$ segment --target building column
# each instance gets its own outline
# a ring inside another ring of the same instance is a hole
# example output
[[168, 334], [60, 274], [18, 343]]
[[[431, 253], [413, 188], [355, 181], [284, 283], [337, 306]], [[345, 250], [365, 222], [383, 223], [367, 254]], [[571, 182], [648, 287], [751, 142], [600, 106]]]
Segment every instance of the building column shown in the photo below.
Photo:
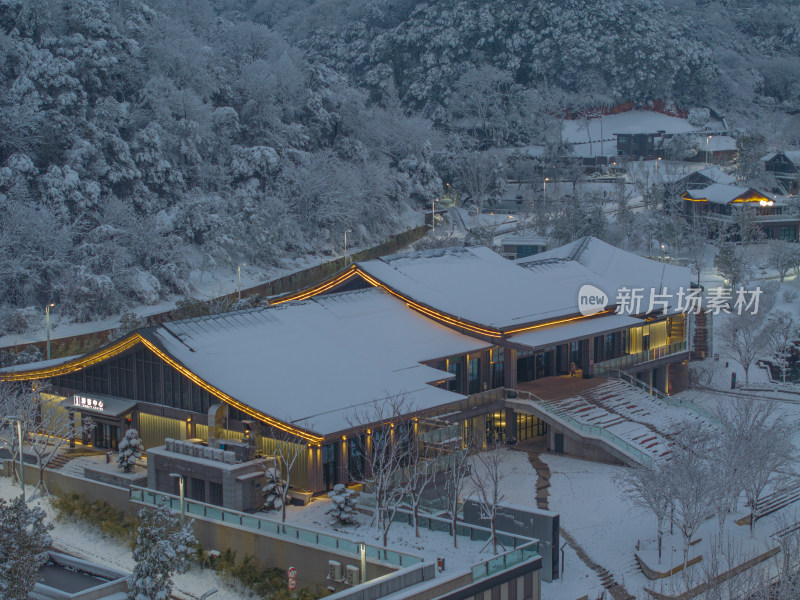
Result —
[[517, 389], [518, 382], [517, 379], [517, 350], [506, 348], [505, 351], [505, 387], [511, 389]]
[[582, 341], [581, 346], [581, 365], [583, 378], [593, 378], [594, 354], [594, 337], [589, 337]]
[[516, 441], [517, 437], [516, 418], [516, 413], [513, 409], [507, 408], [505, 410], [505, 419], [506, 423], [505, 432], [506, 441], [512, 440]]

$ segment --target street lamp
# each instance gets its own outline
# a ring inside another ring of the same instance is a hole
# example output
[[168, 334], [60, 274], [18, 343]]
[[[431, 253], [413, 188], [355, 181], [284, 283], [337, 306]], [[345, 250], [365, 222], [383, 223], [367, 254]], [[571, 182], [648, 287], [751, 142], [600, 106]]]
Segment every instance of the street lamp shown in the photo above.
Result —
[[9, 421], [15, 421], [16, 423], [18, 437], [20, 464], [20, 472], [21, 494], [23, 501], [25, 501], [24, 464], [23, 457], [23, 451], [22, 422], [22, 418], [17, 416], [8, 416], [2, 418]]
[[655, 169], [656, 179], [658, 179], [659, 165], [660, 160], [661, 162], [661, 157], [657, 157], [657, 160], [655, 165]]
[[240, 264], [242, 265], [237, 265], [238, 281], [238, 299], [241, 299], [241, 267], [248, 265], [245, 263]]
[[706, 164], [708, 167], [709, 161], [709, 140], [714, 136], [709, 135], [706, 139]]
[[170, 473], [168, 477], [177, 478], [179, 482], [180, 511], [181, 525], [183, 525], [185, 521], [185, 504], [184, 481], [184, 476], [180, 474], [174, 473]]
[[48, 361], [51, 357], [50, 340], [50, 308], [55, 306], [53, 302], [45, 306], [46, 314], [46, 329], [47, 341], [46, 352]]
[[438, 198], [434, 198], [432, 201], [432, 231], [435, 232], [435, 205], [439, 200]]
[[347, 250], [348, 246], [347, 241], [347, 234], [352, 232], [353, 231], [349, 229], [344, 232], [344, 249], [345, 263], [345, 267], [348, 263], [348, 257]]
[[543, 189], [544, 199], [546, 202], [546, 184], [549, 180], [549, 178], [545, 177], [543, 184]]

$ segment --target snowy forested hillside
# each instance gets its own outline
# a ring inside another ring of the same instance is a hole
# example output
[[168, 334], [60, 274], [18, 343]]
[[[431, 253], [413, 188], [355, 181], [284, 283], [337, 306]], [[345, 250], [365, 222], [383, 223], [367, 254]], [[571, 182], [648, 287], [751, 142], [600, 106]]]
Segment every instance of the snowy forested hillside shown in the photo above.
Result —
[[257, 0], [0, 0], [0, 333], [26, 327], [17, 309], [56, 301], [63, 316], [82, 320], [119, 311], [129, 303], [153, 303], [167, 295], [186, 292], [189, 270], [242, 263], [272, 266], [289, 257], [339, 252], [343, 231], [352, 230], [352, 243], [368, 244], [401, 227], [399, 216], [406, 204], [428, 203], [476, 148], [533, 143], [559, 144], [562, 116], [625, 101], [663, 101], [685, 109], [706, 104], [726, 113], [733, 124], [776, 143], [795, 144], [800, 140], [800, 9], [794, 0], [591, 0]]
[[8, 309], [56, 301], [63, 314], [79, 319], [118, 312], [126, 302], [153, 303], [165, 294], [185, 291], [189, 267], [224, 263], [275, 264], [285, 256], [340, 251], [343, 231], [352, 228], [351, 243], [381, 241], [397, 224], [397, 215], [407, 199], [436, 193], [441, 184], [426, 161], [430, 124], [389, 109], [368, 109], [366, 96], [324, 65], [312, 65], [277, 33], [250, 20], [217, 18], [204, 2], [145, 3], [139, 0], [0, 0], [0, 301], [5, 309], [5, 329], [25, 327]]

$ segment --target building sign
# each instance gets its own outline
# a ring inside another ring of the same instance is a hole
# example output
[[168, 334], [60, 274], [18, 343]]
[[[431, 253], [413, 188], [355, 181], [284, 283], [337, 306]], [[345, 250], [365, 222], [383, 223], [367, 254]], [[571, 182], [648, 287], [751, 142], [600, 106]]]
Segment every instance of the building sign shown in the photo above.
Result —
[[104, 404], [102, 400], [93, 399], [83, 396], [77, 395], [73, 395], [73, 406], [77, 408], [88, 409], [99, 412], [104, 412]]

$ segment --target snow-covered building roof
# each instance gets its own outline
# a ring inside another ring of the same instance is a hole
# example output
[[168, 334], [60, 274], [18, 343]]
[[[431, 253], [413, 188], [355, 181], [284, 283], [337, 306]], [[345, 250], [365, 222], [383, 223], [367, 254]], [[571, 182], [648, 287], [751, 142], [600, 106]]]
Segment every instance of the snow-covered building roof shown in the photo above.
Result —
[[[682, 288], [686, 288], [692, 280], [689, 268], [659, 262], [622, 250], [593, 237], [585, 237], [555, 249], [513, 261], [518, 265], [524, 267], [534, 273], [544, 273], [560, 265], [571, 264], [580, 265], [588, 275], [584, 283], [594, 285], [607, 293], [611, 304], [614, 304], [619, 292], [625, 288], [643, 290], [642, 305], [645, 310], [649, 307], [651, 290], [659, 291], [665, 288], [669, 294], [676, 294]], [[668, 313], [675, 310], [677, 301], [674, 297], [670, 300]]]
[[405, 395], [412, 406], [422, 410], [459, 400], [462, 396], [434, 387], [431, 383], [451, 378], [451, 374], [423, 365], [423, 361], [481, 350], [490, 344], [461, 334], [411, 311], [378, 288], [317, 297], [304, 302], [169, 323], [156, 328], [147, 336], [163, 350], [208, 383], [253, 408], [281, 420], [324, 435], [348, 428], [347, 418], [356, 405], [392, 396]]
[[682, 196], [686, 199], [692, 201], [705, 201], [716, 204], [723, 205], [742, 202], [756, 202], [763, 199], [768, 200], [764, 195], [751, 188], [739, 186], [716, 183], [702, 189], [688, 191]]
[[735, 178], [731, 175], [723, 171], [718, 166], [710, 166], [696, 172], [717, 183], [727, 185], [731, 185], [735, 183]]
[[782, 154], [784, 156], [791, 162], [796, 165], [800, 165], [800, 150], [785, 150], [787, 151], [772, 152], [760, 158], [761, 162], [766, 162], [771, 160], [777, 156]]
[[705, 125], [694, 125], [684, 118], [672, 116], [654, 111], [632, 110], [625, 112], [601, 116], [596, 118], [571, 120], [565, 121], [563, 135], [564, 140], [574, 143], [587, 143], [591, 140], [596, 143], [601, 139], [612, 140], [615, 135], [662, 132], [673, 135], [691, 133], [702, 131], [722, 131], [726, 129], [724, 122], [712, 117]]
[[545, 272], [536, 273], [518, 266], [485, 247], [464, 248], [459, 247], [400, 255], [358, 263], [359, 269], [389, 288], [429, 308], [467, 322], [499, 330], [513, 329], [532, 323], [551, 320], [578, 313], [577, 301], [579, 288], [593, 275], [579, 264], [558, 265]]
[[[708, 140], [708, 151], [712, 153], [719, 152], [732, 152], [738, 149], [737, 143], [735, 139], [726, 135], [712, 135]], [[703, 143], [705, 146], [705, 136], [703, 139]], [[705, 147], [702, 148], [704, 151]]]

